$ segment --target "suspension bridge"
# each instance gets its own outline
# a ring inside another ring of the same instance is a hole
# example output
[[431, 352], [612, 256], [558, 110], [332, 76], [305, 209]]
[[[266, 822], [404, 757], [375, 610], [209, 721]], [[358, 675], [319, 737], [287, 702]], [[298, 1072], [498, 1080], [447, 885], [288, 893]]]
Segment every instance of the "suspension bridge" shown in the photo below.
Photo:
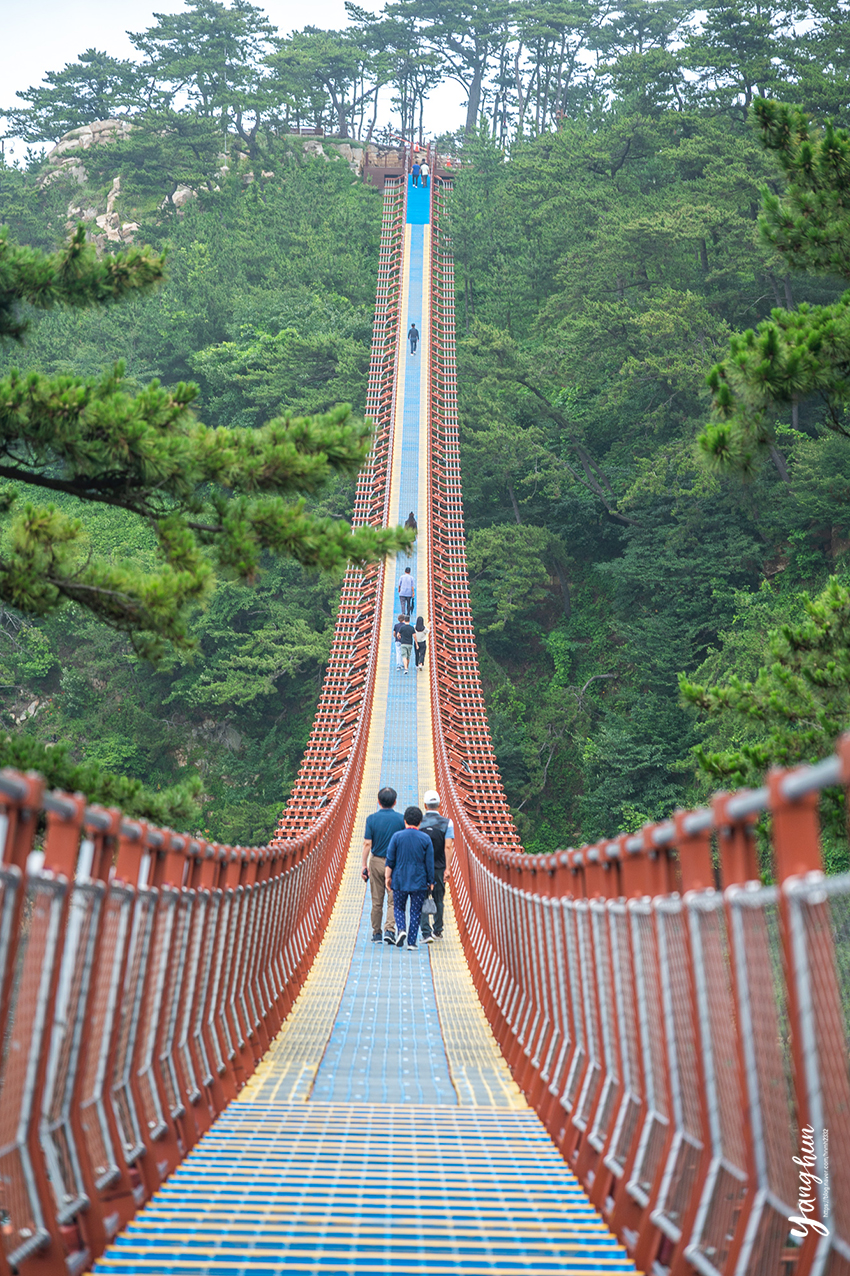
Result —
[[[0, 1274], [373, 1274], [653, 1273], [657, 1276], [850, 1276], [850, 878], [823, 876], [817, 810], [825, 786], [850, 787], [850, 740], [817, 766], [771, 773], [764, 789], [717, 796], [711, 807], [593, 845], [538, 857], [522, 852], [499, 778], [478, 673], [465, 565], [456, 397], [453, 270], [445, 219], [452, 178], [436, 164], [430, 188], [386, 174], [368, 410], [376, 425], [374, 446], [357, 484], [354, 523], [397, 524], [414, 510], [419, 533], [409, 557], [346, 573], [330, 659], [309, 744], [275, 837], [264, 848], [225, 847], [88, 806], [78, 794], [46, 793], [37, 775], [0, 774]], [[456, 831], [443, 938], [416, 951], [374, 943], [360, 871], [364, 825], [383, 784], [397, 788], [401, 810], [435, 787]], [[431, 623], [425, 672], [399, 673], [393, 645], [396, 576], [408, 565], [417, 584], [416, 611]], [[755, 821], [768, 812], [773, 885], [760, 881]], [[412, 321], [422, 335], [415, 355], [404, 338]]]

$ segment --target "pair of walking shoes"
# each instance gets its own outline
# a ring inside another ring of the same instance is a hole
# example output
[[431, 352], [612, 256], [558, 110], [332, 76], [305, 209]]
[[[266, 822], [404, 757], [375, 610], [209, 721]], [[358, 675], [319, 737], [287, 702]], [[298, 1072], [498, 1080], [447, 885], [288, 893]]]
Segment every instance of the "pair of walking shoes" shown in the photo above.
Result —
[[[382, 938], [385, 943], [398, 947], [402, 947], [406, 938], [407, 932], [403, 931], [397, 934], [388, 930], [382, 935], [380, 931], [373, 931], [372, 938], [372, 942], [380, 942]], [[431, 934], [422, 936], [423, 943], [431, 943], [436, 939], [442, 938], [442, 932], [434, 932]], [[414, 948], [418, 946], [414, 944], [407, 947]]]

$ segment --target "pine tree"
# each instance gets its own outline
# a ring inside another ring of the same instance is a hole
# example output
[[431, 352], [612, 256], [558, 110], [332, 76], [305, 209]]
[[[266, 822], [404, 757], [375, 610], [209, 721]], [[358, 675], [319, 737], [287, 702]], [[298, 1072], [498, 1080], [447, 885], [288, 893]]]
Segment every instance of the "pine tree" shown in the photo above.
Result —
[[[370, 561], [410, 542], [403, 529], [350, 528], [344, 521], [318, 517], [307, 508], [304, 497], [321, 492], [336, 475], [355, 475], [369, 450], [372, 429], [343, 405], [314, 418], [280, 415], [259, 429], [208, 429], [193, 412], [197, 387], [182, 383], [167, 389], [155, 381], [139, 392], [126, 383], [120, 363], [97, 379], [12, 371], [0, 380], [0, 480], [7, 480], [0, 497], [8, 516], [0, 543], [0, 600], [26, 613], [45, 616], [70, 601], [85, 608], [104, 623], [128, 635], [136, 651], [156, 660], [168, 647], [191, 648], [190, 613], [210, 596], [217, 573], [247, 581], [256, 578], [264, 552], [287, 555], [310, 567], [326, 569]], [[66, 249], [50, 256], [16, 244], [6, 235], [0, 236], [0, 336], [21, 341], [28, 327], [21, 303], [39, 307], [103, 305], [156, 286], [163, 279], [164, 259], [143, 248], [99, 260], [80, 227]], [[90, 502], [127, 511], [148, 528], [159, 558], [156, 570], [146, 570], [136, 561], [117, 562], [92, 553], [86, 543], [83, 517]], [[52, 504], [36, 503], [32, 488], [77, 499], [81, 516]], [[17, 493], [13, 483], [26, 484], [27, 498]]]
[[850, 587], [834, 576], [817, 598], [804, 600], [805, 616], [798, 624], [784, 624], [767, 635], [767, 662], [752, 682], [732, 675], [722, 685], [707, 687], [680, 676], [680, 687], [685, 701], [702, 711], [710, 720], [723, 717], [738, 724], [740, 744], [732, 749], [708, 752], [699, 747], [694, 752], [701, 767], [711, 777], [733, 787], [747, 783], [759, 783], [767, 767], [774, 765], [790, 766], [815, 761], [830, 752], [837, 736], [846, 728], [850, 706]]
[[[850, 422], [846, 406], [850, 398], [850, 290], [834, 304], [772, 310], [771, 318], [731, 339], [729, 355], [707, 377], [714, 401], [714, 419], [699, 438], [700, 447], [712, 467], [751, 474], [760, 456], [772, 446], [774, 419], [791, 405], [813, 395], [824, 404], [824, 425], [850, 438]], [[755, 103], [755, 114], [765, 148], [777, 155], [787, 179], [787, 192], [781, 197], [766, 189], [762, 190], [763, 212], [760, 220], [761, 236], [791, 267], [850, 278], [850, 134], [829, 124], [815, 128], [801, 109], [761, 99]]]

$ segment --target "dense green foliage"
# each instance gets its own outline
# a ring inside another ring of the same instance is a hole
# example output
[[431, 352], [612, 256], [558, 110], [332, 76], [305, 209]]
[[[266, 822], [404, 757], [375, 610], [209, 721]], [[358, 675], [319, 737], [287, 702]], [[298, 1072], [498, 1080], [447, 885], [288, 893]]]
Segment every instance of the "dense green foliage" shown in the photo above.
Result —
[[[714, 465], [750, 475], [760, 452], [764, 452], [774, 440], [773, 422], [780, 411], [814, 395], [825, 405], [824, 423], [841, 435], [850, 436], [847, 404], [850, 399], [850, 295], [849, 291], [833, 304], [774, 310], [769, 319], [731, 340], [729, 357], [715, 367], [710, 376], [716, 419], [699, 438], [702, 449]], [[760, 228], [763, 240], [792, 267], [850, 279], [850, 209], [846, 203], [850, 183], [850, 135], [843, 129], [814, 130], [803, 111], [760, 99], [754, 107], [765, 147], [777, 153], [789, 183], [784, 197], [765, 190]]]
[[[473, 603], [490, 719], [505, 782], [528, 850], [544, 850], [629, 828], [705, 797], [719, 783], [751, 782], [767, 763], [818, 757], [846, 718], [850, 457], [845, 424], [846, 364], [817, 339], [821, 320], [839, 340], [847, 240], [847, 16], [833, 5], [798, 9], [721, 1], [696, 14], [679, 0], [624, 3], [615, 13], [587, 1], [519, 7], [471, 0], [394, 1], [377, 17], [355, 8], [345, 33], [306, 28], [282, 40], [253, 7], [196, 0], [135, 39], [140, 59], [128, 69], [92, 52], [30, 96], [18, 132], [34, 139], [89, 120], [97, 57], [110, 110], [134, 121], [130, 135], [84, 153], [88, 185], [80, 195], [65, 177], [0, 168], [0, 216], [20, 239], [52, 249], [62, 237], [68, 202], [103, 201], [120, 172], [116, 210], [157, 250], [168, 246], [168, 283], [157, 293], [102, 312], [62, 310], [31, 323], [26, 367], [87, 378], [120, 357], [130, 384], [197, 382], [199, 414], [210, 427], [256, 429], [278, 412], [325, 413], [344, 400], [363, 410], [378, 241], [379, 200], [339, 158], [309, 159], [286, 129], [307, 122], [363, 138], [380, 133], [377, 90], [390, 84], [404, 130], [416, 127], [429, 84], [452, 75], [469, 93], [465, 127], [449, 144], [464, 161], [450, 209], [456, 261], [465, 501]], [[332, 627], [335, 581], [269, 560], [253, 589], [227, 582], [195, 623], [199, 655], [177, 654], [155, 670], [135, 659], [123, 639], [75, 613], [73, 624], [0, 615], [0, 682], [8, 708], [3, 724], [47, 742], [71, 740], [75, 756], [160, 790], [200, 774], [203, 823], [223, 838], [267, 837], [305, 742]], [[144, 561], [155, 547], [106, 510], [86, 525], [94, 545]], [[784, 339], [833, 376], [827, 389], [788, 370]], [[351, 485], [342, 483], [310, 508], [337, 519], [350, 510]], [[771, 325], [781, 351], [772, 383], [758, 377]], [[763, 103], [765, 97], [798, 103], [825, 123], [807, 124], [799, 110]], [[197, 193], [178, 213], [172, 197], [179, 182]], [[738, 398], [718, 403], [719, 377]]]

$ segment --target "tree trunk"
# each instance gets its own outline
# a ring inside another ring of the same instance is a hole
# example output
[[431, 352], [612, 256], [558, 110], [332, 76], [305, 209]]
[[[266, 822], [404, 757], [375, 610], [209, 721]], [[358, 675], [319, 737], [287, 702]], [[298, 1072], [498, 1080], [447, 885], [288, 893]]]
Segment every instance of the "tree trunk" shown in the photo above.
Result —
[[374, 109], [365, 140], [365, 145], [368, 146], [371, 142], [371, 140], [376, 123], [378, 110], [378, 102], [379, 92], [376, 86], [374, 98]]
[[560, 562], [556, 559], [554, 564], [555, 570], [559, 583], [563, 600], [563, 613], [566, 619], [570, 619], [571, 615], [571, 600], [569, 586], [564, 570]]
[[790, 487], [790, 478], [784, 457], [775, 444], [770, 443], [770, 452], [771, 458], [777, 471], [784, 483]]
[[793, 310], [796, 308], [791, 285], [790, 275], [786, 273], [783, 280], [786, 306], [787, 310]]
[[331, 98], [332, 107], [337, 117], [340, 139], [348, 139], [347, 115], [344, 98], [338, 99], [335, 93], [332, 90], [330, 94]]
[[708, 262], [707, 245], [704, 237], [699, 240], [700, 265], [703, 272], [708, 272]]
[[508, 480], [507, 485], [507, 489], [509, 494], [517, 524], [522, 526], [522, 521], [515, 494], [514, 488], [512, 483]]
[[517, 125], [517, 131], [518, 135], [522, 135], [525, 110], [526, 106], [526, 99], [523, 92], [522, 79], [520, 68], [520, 58], [523, 46], [519, 44], [516, 51], [514, 61], [514, 80], [517, 97], [518, 114]]
[[484, 58], [476, 66], [469, 89], [465, 130], [469, 134], [476, 130], [480, 105], [484, 68]]

